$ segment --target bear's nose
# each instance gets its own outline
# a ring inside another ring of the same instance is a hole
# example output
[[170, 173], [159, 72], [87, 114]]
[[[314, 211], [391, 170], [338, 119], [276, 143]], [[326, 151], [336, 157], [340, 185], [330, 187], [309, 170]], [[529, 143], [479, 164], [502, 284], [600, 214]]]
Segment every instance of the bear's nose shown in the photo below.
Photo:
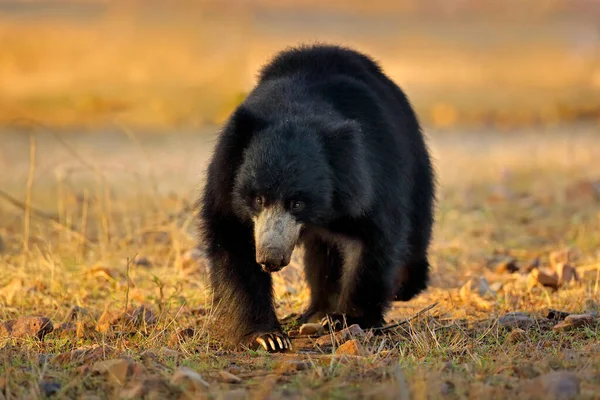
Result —
[[257, 263], [261, 264], [265, 269], [271, 271], [278, 270], [285, 266], [289, 263], [289, 259], [286, 256], [284, 250], [278, 248], [269, 247], [265, 248], [257, 249], [256, 258]]

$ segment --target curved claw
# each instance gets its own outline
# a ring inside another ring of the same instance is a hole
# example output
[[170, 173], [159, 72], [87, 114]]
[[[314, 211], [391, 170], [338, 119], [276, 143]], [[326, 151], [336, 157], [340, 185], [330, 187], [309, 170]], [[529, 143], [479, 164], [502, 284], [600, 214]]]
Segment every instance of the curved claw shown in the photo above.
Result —
[[263, 338], [259, 337], [255, 340], [261, 345], [262, 345], [265, 350], [269, 351], [267, 344]]
[[291, 341], [286, 335], [280, 332], [272, 332], [270, 333], [260, 334], [255, 337], [254, 341], [264, 348], [267, 352], [283, 352], [292, 349]]

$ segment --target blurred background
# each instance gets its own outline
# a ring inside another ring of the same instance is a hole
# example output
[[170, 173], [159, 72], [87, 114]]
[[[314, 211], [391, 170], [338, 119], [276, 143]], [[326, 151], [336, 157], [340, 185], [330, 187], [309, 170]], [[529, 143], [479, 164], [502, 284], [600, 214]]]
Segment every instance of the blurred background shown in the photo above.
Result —
[[[513, 201], [516, 189], [565, 198], [564, 193], [579, 193], [600, 200], [600, 131], [600, 0], [397, 0], [228, 0], [176, 1], [44, 0], [0, 0], [0, 173], [0, 189], [14, 199], [54, 212], [61, 207], [79, 213], [90, 195], [106, 203], [119, 192], [118, 203], [122, 213], [150, 211], [168, 195], [192, 204], [202, 183], [204, 169], [221, 124], [255, 84], [258, 69], [278, 51], [300, 43], [323, 42], [352, 46], [378, 60], [388, 75], [405, 90], [416, 109], [429, 139], [440, 181], [440, 221], [459, 206], [482, 205], [483, 196]], [[14, 216], [19, 226], [22, 210], [0, 201], [0, 217]], [[107, 206], [98, 213], [116, 212]]]
[[0, 2], [0, 124], [12, 126], [18, 118], [29, 118], [52, 128], [97, 130], [121, 124], [142, 133], [213, 126], [221, 123], [252, 86], [258, 69], [275, 51], [303, 42], [324, 41], [354, 46], [379, 60], [387, 73], [404, 88], [426, 126], [441, 128], [457, 126], [510, 128], [600, 119], [600, 0], [433, 0], [425, 1], [347, 0], [205, 0], [199, 1], [15, 0]]

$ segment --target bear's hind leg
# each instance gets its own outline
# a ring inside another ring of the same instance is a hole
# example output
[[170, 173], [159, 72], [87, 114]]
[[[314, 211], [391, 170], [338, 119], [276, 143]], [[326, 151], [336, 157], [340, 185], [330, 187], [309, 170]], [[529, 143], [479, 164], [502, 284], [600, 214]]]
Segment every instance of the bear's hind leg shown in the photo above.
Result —
[[426, 256], [410, 260], [409, 262], [399, 268], [396, 274], [395, 281], [395, 291], [393, 299], [395, 301], [409, 301], [427, 288], [429, 276], [429, 269], [430, 265]]

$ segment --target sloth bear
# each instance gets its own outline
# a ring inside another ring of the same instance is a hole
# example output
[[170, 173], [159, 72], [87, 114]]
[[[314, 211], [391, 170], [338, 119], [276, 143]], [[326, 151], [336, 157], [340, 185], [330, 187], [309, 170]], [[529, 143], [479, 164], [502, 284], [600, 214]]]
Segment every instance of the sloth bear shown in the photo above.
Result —
[[288, 265], [295, 246], [303, 246], [305, 275], [311, 292], [311, 301], [300, 322], [320, 320], [329, 328], [338, 329], [340, 321], [368, 328], [384, 325], [384, 313], [392, 301], [407, 301], [425, 289], [428, 283], [428, 249], [432, 229], [435, 194], [435, 180], [428, 150], [416, 115], [402, 90], [389, 79], [373, 59], [350, 48], [319, 44], [288, 49], [275, 56], [260, 72], [257, 85], [227, 121], [219, 137], [207, 169], [206, 182], [200, 200], [199, 227], [210, 264], [210, 279], [216, 316], [225, 330], [223, 336], [231, 342], [274, 352], [291, 350], [291, 343], [276, 317], [271, 275]]

